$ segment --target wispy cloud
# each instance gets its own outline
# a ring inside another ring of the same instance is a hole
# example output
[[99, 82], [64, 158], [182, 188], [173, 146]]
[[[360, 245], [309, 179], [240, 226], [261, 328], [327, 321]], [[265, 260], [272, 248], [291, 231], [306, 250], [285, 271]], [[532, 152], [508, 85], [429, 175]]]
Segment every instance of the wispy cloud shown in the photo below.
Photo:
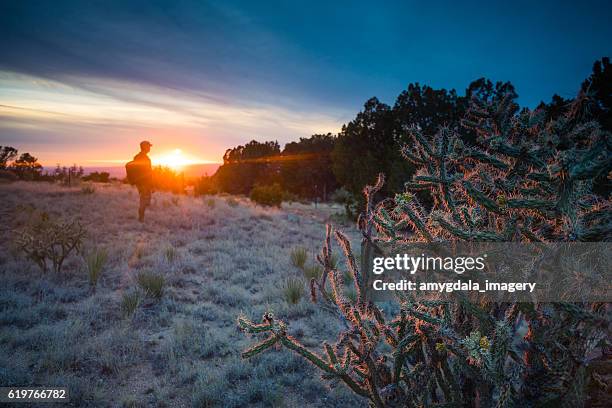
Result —
[[[7, 138], [11, 131], [18, 131], [21, 144], [40, 139], [40, 133], [57, 132], [49, 142], [54, 143], [59, 149], [64, 144], [74, 143], [75, 135], [87, 135], [90, 143], [115, 144], [131, 131], [137, 137], [153, 132], [160, 138], [160, 146], [168, 148], [184, 143], [201, 157], [210, 161], [219, 159], [227, 147], [253, 138], [286, 141], [318, 132], [337, 131], [342, 121], [328, 113], [294, 111], [279, 106], [239, 102], [232, 104], [228, 102], [220, 103], [202, 94], [167, 89], [152, 85], [136, 84], [115, 80], [89, 78], [85, 88], [77, 85], [83, 79], [75, 78], [73, 85], [24, 75], [16, 75], [4, 72], [0, 74], [0, 88], [6, 90], [0, 95], [1, 139]], [[124, 150], [134, 146], [122, 146]]]
[[[66, 157], [109, 158], [134, 146], [143, 137], [159, 139], [156, 148], [174, 148], [178, 143], [193, 149], [204, 159], [218, 159], [226, 148], [253, 139], [287, 142], [313, 133], [335, 131], [352, 117], [368, 97], [377, 96], [390, 104], [407, 83], [417, 82], [461, 90], [473, 79], [485, 75], [494, 80], [512, 80], [525, 104], [532, 105], [556, 93], [572, 94], [589, 71], [592, 61], [609, 52], [609, 5], [524, 3], [525, 13], [511, 13], [502, 5], [402, 2], [377, 5], [362, 0], [347, 4], [315, 0], [303, 3], [206, 0], [148, 0], [84, 2], [79, 0], [42, 1], [0, 1], [0, 142], [31, 150], [50, 161], [64, 161]], [[549, 46], [562, 43], [563, 49]]]

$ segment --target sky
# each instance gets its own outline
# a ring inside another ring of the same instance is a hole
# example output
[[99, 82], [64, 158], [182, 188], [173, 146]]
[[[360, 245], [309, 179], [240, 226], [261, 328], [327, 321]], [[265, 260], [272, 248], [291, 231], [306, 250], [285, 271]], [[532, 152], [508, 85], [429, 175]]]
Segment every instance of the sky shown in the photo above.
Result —
[[181, 149], [186, 159], [202, 162], [219, 162], [225, 149], [254, 140], [276, 140], [282, 144], [316, 133], [336, 132], [356, 115], [368, 98], [375, 96], [392, 106], [398, 94], [413, 82], [463, 91], [472, 80], [482, 77], [512, 82], [518, 91], [520, 104], [532, 107], [556, 93], [568, 98], [574, 96], [582, 80], [590, 74], [593, 61], [612, 54], [612, 3], [608, 1], [421, 2], [413, 1], [264, 1], [215, 1], [193, 0], [151, 1], [59, 1], [0, 0], [0, 145], [10, 145], [37, 156], [44, 165], [77, 163], [86, 166], [120, 164], [133, 156], [144, 138], [154, 143], [152, 154], [161, 155]]

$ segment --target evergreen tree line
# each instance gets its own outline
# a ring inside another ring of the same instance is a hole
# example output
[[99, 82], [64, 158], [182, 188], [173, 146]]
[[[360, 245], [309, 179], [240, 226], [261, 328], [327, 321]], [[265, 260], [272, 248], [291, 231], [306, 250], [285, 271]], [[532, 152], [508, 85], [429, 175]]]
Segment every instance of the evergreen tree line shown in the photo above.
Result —
[[73, 165], [69, 167], [57, 165], [54, 170], [45, 172], [37, 157], [33, 156], [27, 152], [19, 154], [19, 150], [11, 146], [0, 146], [0, 180], [11, 181], [20, 180], [35, 181], [59, 182], [69, 185], [77, 181], [92, 181], [106, 183], [111, 182], [110, 173], [106, 172], [92, 172], [88, 175], [84, 175], [85, 172], [82, 166]]
[[[269, 141], [261, 143], [254, 140], [246, 144], [227, 150], [223, 158], [223, 164], [212, 177], [202, 177], [195, 190], [202, 194], [221, 192], [236, 194], [249, 194], [255, 186], [279, 184], [283, 190], [306, 199], [328, 200], [336, 189], [343, 188], [346, 196], [356, 201], [360, 199], [364, 186], [373, 184], [380, 171], [386, 175], [388, 181], [378, 195], [385, 198], [403, 190], [403, 182], [410, 178], [417, 169], [401, 155], [402, 146], [410, 143], [407, 130], [415, 126], [421, 129], [423, 134], [434, 134], [441, 126], [458, 131], [467, 145], [475, 143], [477, 135], [463, 123], [471, 100], [477, 99], [490, 105], [508, 96], [512, 101], [512, 113], [530, 110], [525, 107], [521, 108], [516, 101], [518, 95], [514, 86], [509, 82], [494, 82], [483, 77], [470, 83], [462, 96], [454, 90], [438, 89], [417, 83], [411, 84], [397, 98], [392, 107], [374, 97], [368, 100], [353, 120], [343, 126], [338, 134], [318, 134], [286, 144], [282, 151], [278, 142]], [[589, 105], [583, 112], [598, 121], [604, 130], [612, 130], [610, 110], [612, 103], [612, 72], [608, 57], [594, 62], [592, 74], [581, 84], [580, 91]], [[549, 103], [541, 102], [536, 108], [548, 120], [553, 120], [566, 113], [573, 101], [555, 94]], [[609, 191], [605, 180], [599, 180], [599, 191]]]

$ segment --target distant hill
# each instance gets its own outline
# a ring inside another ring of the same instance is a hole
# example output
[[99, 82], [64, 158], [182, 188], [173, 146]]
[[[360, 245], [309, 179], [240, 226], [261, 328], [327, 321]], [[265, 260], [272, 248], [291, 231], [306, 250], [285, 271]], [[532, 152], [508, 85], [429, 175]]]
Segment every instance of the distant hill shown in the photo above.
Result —
[[[213, 175], [221, 164], [222, 163], [208, 163], [204, 164], [198, 164], [186, 166], [182, 170], [186, 177], [199, 177], [206, 174]], [[107, 172], [111, 175], [109, 176], [121, 179], [126, 176], [124, 166], [119, 165], [117, 166], [83, 166], [86, 175], [93, 172]], [[45, 166], [43, 171], [52, 173], [55, 169], [55, 166]]]

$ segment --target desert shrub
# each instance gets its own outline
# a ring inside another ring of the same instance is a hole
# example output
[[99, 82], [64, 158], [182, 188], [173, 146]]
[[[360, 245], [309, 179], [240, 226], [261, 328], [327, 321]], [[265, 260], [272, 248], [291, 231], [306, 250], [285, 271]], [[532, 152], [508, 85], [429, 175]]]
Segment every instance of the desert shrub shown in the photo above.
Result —
[[293, 249], [292, 250], [290, 256], [291, 261], [292, 265], [298, 268], [303, 269], [307, 260], [308, 256], [308, 252], [306, 248], [301, 247], [297, 247]]
[[359, 200], [350, 192], [343, 187], [341, 187], [333, 192], [331, 196], [331, 200], [335, 203], [340, 204], [344, 207], [346, 213], [336, 215], [339, 219], [343, 216], [353, 220], [358, 212], [358, 207]]
[[296, 304], [300, 301], [304, 294], [304, 282], [302, 279], [295, 277], [287, 277], [283, 282], [282, 289], [285, 300], [290, 304]]
[[124, 317], [128, 317], [132, 316], [139, 306], [141, 301], [142, 296], [140, 292], [136, 290], [130, 290], [132, 291], [125, 292], [122, 296], [120, 308]]
[[344, 205], [347, 202], [352, 200], [352, 195], [349, 191], [342, 187], [337, 189], [332, 193], [330, 198], [332, 202]]
[[[609, 241], [612, 235], [611, 204], [592, 194], [593, 180], [612, 171], [611, 137], [595, 123], [582, 121], [589, 106], [586, 95], [580, 95], [560, 118], [544, 122], [541, 112], [519, 111], [511, 96], [485, 101], [475, 99], [465, 122], [478, 136], [475, 146], [466, 146], [456, 131], [441, 127], [435, 135], [425, 134], [416, 126], [407, 133], [411, 142], [401, 153], [420, 169], [405, 186], [407, 191], [377, 204], [373, 201], [385, 182], [381, 174], [374, 186], [365, 187], [365, 210], [358, 223], [362, 234], [362, 261], [359, 265], [347, 236], [328, 225], [322, 251], [318, 258], [325, 270], [320, 279], [311, 282], [311, 299], [338, 312], [346, 326], [333, 345], [323, 342], [323, 356], [289, 336], [287, 325], [267, 312], [258, 325], [242, 317], [237, 322], [244, 331], [268, 336], [242, 353], [246, 359], [278, 344], [303, 356], [334, 384], [340, 381], [375, 407], [426, 406], [583, 406], [587, 397], [589, 378], [585, 375], [590, 360], [607, 356], [609, 316], [604, 303], [558, 303], [473, 302], [462, 296], [455, 301], [418, 301], [407, 295], [398, 295], [397, 302], [384, 308], [372, 302], [365, 288], [371, 272], [367, 260], [379, 244], [408, 244], [416, 242], [484, 241], [489, 242], [584, 242]], [[347, 293], [341, 272], [331, 267], [332, 236], [342, 248], [352, 280], [352, 289]], [[428, 190], [433, 198], [430, 210], [419, 203], [415, 191]]]
[[48, 263], [51, 263], [54, 271], [59, 273], [67, 257], [73, 252], [80, 252], [86, 232], [78, 220], [65, 221], [51, 218], [47, 213], [42, 213], [40, 216], [24, 228], [16, 232], [16, 245], [27, 257], [38, 265], [43, 272], [48, 271]]
[[93, 194], [94, 194], [96, 190], [95, 187], [89, 184], [87, 184], [81, 188], [81, 192], [86, 195]]
[[137, 282], [138, 284], [148, 296], [155, 297], [153, 298], [159, 299], [163, 296], [165, 281], [163, 275], [151, 272], [145, 271], [140, 271], [137, 276]]
[[96, 248], [85, 255], [85, 262], [87, 267], [89, 282], [94, 292], [95, 292], [98, 282], [108, 258], [108, 255], [105, 249], [100, 248]]
[[250, 195], [250, 199], [254, 202], [261, 205], [266, 206], [273, 206], [280, 207], [282, 203], [284, 195], [283, 191], [279, 183], [275, 183], [271, 185], [255, 185], [251, 191]]

